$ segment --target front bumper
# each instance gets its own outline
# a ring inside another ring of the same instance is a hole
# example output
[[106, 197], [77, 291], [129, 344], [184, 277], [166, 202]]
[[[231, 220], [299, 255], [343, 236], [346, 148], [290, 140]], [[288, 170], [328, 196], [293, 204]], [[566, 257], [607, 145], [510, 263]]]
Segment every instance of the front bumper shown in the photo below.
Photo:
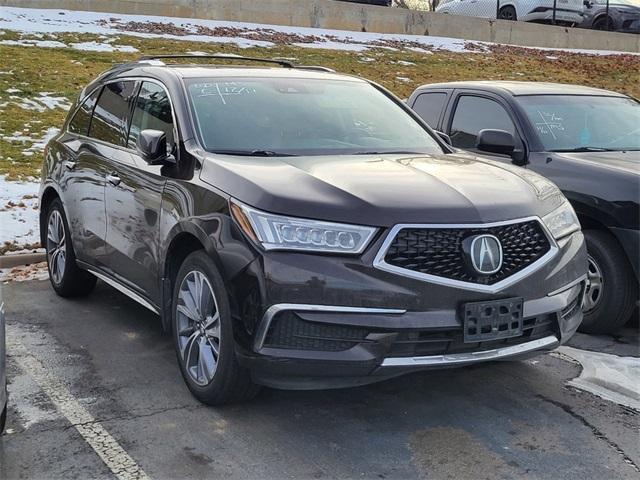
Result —
[[[277, 252], [266, 252], [260, 260], [261, 270], [269, 273], [260, 280], [267, 306], [257, 322], [249, 343], [239, 344], [237, 355], [242, 365], [250, 369], [256, 382], [273, 387], [294, 389], [330, 388], [365, 384], [422, 369], [459, 366], [485, 361], [519, 358], [555, 348], [574, 334], [582, 320], [581, 308], [587, 262], [583, 235], [579, 231], [558, 243], [558, 250], [553, 259], [527, 277], [497, 293], [480, 292], [436, 284], [371, 268], [382, 238], [359, 259]], [[513, 297], [523, 297], [523, 336], [469, 344], [463, 341], [463, 323], [459, 310], [464, 303]]]

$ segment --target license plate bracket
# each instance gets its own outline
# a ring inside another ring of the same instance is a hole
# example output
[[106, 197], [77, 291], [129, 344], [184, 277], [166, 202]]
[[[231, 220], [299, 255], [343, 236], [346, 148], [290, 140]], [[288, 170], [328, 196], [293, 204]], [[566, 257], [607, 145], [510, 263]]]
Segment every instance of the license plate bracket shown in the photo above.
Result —
[[463, 311], [464, 342], [469, 343], [515, 337], [522, 335], [523, 319], [523, 298], [519, 297], [483, 302], [473, 302], [464, 304]]

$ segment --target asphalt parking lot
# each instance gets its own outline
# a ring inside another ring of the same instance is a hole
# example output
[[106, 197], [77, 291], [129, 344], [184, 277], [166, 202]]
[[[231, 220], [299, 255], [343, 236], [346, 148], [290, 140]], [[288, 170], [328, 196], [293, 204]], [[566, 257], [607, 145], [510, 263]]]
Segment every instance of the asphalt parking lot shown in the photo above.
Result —
[[[7, 303], [10, 407], [7, 433], [0, 439], [0, 478], [243, 478], [435, 478], [501, 478], [628, 479], [640, 477], [639, 412], [567, 386], [566, 382], [579, 374], [580, 366], [553, 354], [522, 362], [481, 365], [463, 369], [424, 372], [365, 387], [321, 392], [286, 392], [266, 389], [251, 403], [223, 408], [204, 407], [191, 397], [181, 379], [169, 337], [163, 334], [156, 316], [102, 283], [90, 297], [71, 301], [56, 297], [46, 280], [3, 285], [3, 294]], [[613, 354], [638, 356], [637, 332], [622, 339], [578, 337], [574, 343], [587, 349], [597, 346]]]

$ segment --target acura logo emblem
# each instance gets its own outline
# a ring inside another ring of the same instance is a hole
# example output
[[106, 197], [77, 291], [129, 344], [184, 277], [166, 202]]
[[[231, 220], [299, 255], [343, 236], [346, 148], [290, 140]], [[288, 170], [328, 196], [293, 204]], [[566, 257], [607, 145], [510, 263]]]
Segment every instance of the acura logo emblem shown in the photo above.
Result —
[[472, 240], [470, 250], [470, 254], [472, 266], [478, 273], [486, 275], [492, 274], [497, 272], [501, 269], [503, 261], [503, 255], [501, 243], [498, 238], [492, 235], [476, 235]]

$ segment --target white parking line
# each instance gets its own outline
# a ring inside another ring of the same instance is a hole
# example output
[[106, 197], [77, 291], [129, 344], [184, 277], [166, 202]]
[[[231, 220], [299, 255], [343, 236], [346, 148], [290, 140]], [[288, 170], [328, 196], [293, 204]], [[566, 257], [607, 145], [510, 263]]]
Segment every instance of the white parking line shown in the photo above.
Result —
[[45, 367], [38, 359], [34, 357], [16, 337], [15, 335], [11, 335], [11, 328], [7, 327], [7, 340], [8, 351], [21, 369], [35, 380], [56, 407], [68, 420], [97, 454], [116, 477], [122, 480], [148, 480], [148, 476], [142, 469], [127, 453], [109, 433], [73, 396], [67, 387], [50, 372]]

